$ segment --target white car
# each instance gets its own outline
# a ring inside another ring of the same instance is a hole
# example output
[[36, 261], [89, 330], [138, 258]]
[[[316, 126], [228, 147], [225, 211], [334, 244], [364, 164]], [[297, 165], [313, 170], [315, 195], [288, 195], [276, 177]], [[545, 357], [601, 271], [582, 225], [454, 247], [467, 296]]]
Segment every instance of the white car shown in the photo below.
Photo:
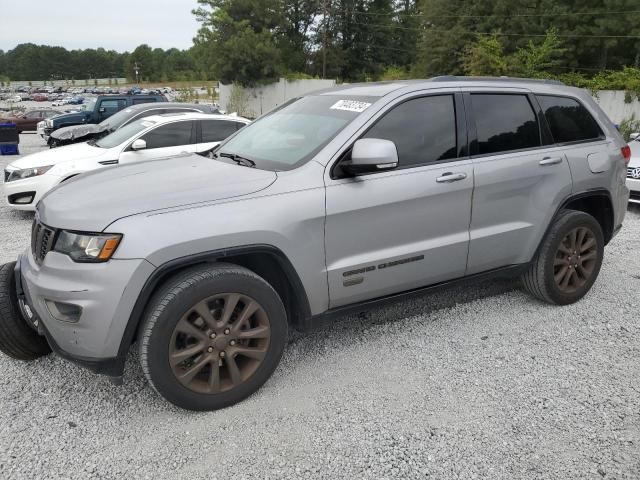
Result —
[[189, 112], [149, 116], [131, 123], [98, 140], [65, 146], [36, 153], [22, 158], [8, 165], [4, 172], [5, 192], [9, 206], [18, 210], [32, 211], [42, 196], [57, 185], [77, 175], [111, 165], [123, 164], [170, 157], [184, 153], [207, 153], [223, 140], [251, 122], [245, 118]]
[[631, 150], [631, 159], [627, 167], [627, 185], [630, 190], [630, 197], [629, 202], [640, 204], [640, 134], [636, 133], [631, 135], [632, 140], [628, 143]]
[[15, 95], [7, 99], [7, 102], [10, 103], [15, 103], [22, 102], [22, 97], [19, 95]]

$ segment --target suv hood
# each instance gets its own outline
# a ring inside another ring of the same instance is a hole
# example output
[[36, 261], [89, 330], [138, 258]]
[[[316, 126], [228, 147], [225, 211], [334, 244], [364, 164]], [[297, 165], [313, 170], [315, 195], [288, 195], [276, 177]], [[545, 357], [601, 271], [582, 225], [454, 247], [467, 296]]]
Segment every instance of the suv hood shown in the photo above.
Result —
[[61, 128], [52, 132], [51, 137], [57, 140], [74, 140], [85, 137], [89, 135], [94, 135], [102, 132], [106, 130], [106, 128], [97, 124], [87, 124], [83, 125], [71, 126]]
[[80, 111], [82, 112], [77, 112], [67, 113], [55, 116], [50, 119], [54, 125], [58, 125], [62, 123], [75, 122], [85, 122], [88, 116], [86, 112]]
[[188, 154], [170, 158], [107, 168], [75, 177], [47, 193], [36, 207], [41, 221], [48, 226], [80, 231], [101, 231], [118, 219], [137, 214], [249, 195], [264, 189], [271, 185], [277, 178], [276, 173], [222, 162], [193, 154]]

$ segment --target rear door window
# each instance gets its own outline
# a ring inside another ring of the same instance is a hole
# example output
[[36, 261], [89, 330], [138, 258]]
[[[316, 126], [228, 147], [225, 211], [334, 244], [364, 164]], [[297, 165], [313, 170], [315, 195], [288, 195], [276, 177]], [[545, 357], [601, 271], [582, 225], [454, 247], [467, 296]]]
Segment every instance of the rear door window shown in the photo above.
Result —
[[[122, 109], [126, 107], [126, 100], [108, 99], [103, 99], [100, 104], [101, 113], [104, 115], [112, 115], [116, 113]], [[101, 110], [104, 109], [104, 111]]]
[[195, 143], [192, 138], [193, 121], [185, 121], [181, 122], [176, 122], [160, 126], [144, 135], [142, 139], [146, 141], [148, 149], [162, 148], [186, 145]]
[[602, 139], [604, 135], [602, 131], [587, 109], [576, 100], [571, 98], [565, 97], [541, 95], [536, 96], [542, 108], [553, 137], [555, 143], [564, 143], [577, 142]]
[[400, 166], [415, 166], [427, 163], [456, 158], [457, 154], [457, 142], [456, 115], [453, 95], [437, 95], [412, 99], [400, 104], [387, 113], [365, 134], [363, 138], [374, 138], [390, 140], [394, 142], [397, 149]]
[[484, 155], [538, 147], [541, 145], [540, 130], [535, 113], [526, 95], [516, 94], [483, 94], [471, 94], [473, 112], [476, 124], [478, 148], [477, 154]]

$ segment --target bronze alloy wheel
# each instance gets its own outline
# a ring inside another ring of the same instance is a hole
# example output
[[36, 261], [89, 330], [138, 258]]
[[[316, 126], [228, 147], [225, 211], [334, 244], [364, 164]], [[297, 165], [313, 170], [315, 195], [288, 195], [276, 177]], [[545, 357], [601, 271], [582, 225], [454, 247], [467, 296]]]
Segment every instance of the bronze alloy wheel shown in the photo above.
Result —
[[557, 286], [564, 293], [573, 293], [587, 283], [592, 276], [597, 265], [598, 249], [597, 241], [595, 235], [589, 228], [582, 226], [573, 229], [569, 231], [560, 243], [556, 252], [554, 260], [554, 278]]
[[199, 302], [189, 309], [177, 323], [170, 340], [169, 349], [169, 364], [176, 378], [183, 386], [194, 392], [208, 394], [215, 394], [228, 391], [241, 384], [253, 375], [261, 364], [267, 352], [271, 338], [271, 327], [268, 315], [260, 304], [249, 296], [237, 293], [216, 294]]

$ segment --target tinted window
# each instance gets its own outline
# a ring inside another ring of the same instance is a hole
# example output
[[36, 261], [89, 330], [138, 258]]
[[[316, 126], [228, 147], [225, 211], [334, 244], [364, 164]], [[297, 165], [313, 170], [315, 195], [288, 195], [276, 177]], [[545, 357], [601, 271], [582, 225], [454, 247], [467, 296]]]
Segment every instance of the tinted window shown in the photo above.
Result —
[[177, 122], [161, 126], [145, 134], [142, 138], [147, 144], [147, 149], [162, 148], [176, 146], [187, 145], [192, 143], [191, 139], [192, 133], [192, 121], [185, 121], [183, 122]]
[[597, 139], [602, 136], [602, 131], [596, 122], [584, 106], [572, 98], [549, 96], [537, 96], [543, 110], [555, 142], [560, 143]]
[[392, 109], [365, 134], [364, 138], [375, 138], [391, 140], [395, 143], [398, 153], [400, 165], [412, 165], [455, 158], [457, 150], [455, 109], [453, 95], [444, 95], [419, 98], [407, 101]]
[[105, 109], [105, 113], [109, 114], [113, 114], [122, 109], [126, 107], [126, 100], [113, 100], [109, 99], [107, 100], [102, 100], [100, 104], [100, 109]]
[[156, 101], [157, 100], [153, 97], [137, 97], [139, 98], [134, 98], [132, 103], [134, 105], [146, 103], [155, 103]]
[[541, 146], [539, 128], [534, 111], [526, 95], [486, 94], [472, 94], [472, 100], [473, 110], [476, 122], [479, 154], [489, 154]]
[[202, 143], [218, 142], [223, 140], [237, 131], [236, 122], [220, 120], [201, 121], [202, 129]]

